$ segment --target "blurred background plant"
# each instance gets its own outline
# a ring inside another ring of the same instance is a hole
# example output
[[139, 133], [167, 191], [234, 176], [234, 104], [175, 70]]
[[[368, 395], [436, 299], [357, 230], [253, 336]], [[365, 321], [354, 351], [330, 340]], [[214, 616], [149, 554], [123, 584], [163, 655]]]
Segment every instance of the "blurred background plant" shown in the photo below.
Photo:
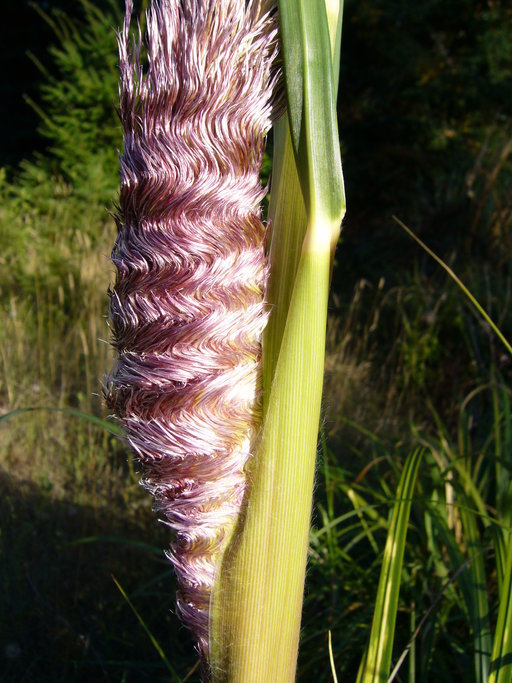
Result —
[[[512, 283], [512, 11], [506, 2], [457, 0], [453, 3], [346, 0], [339, 108], [348, 210], [335, 274], [329, 326], [326, 389], [298, 680], [331, 681], [326, 632], [331, 629], [335, 667], [343, 680], [355, 680], [369, 633], [391, 507], [406, 457], [419, 444], [424, 450], [410, 516], [392, 662], [411, 646], [395, 680], [485, 681], [503, 576], [502, 547], [510, 527], [510, 479], [512, 448], [510, 417], [511, 360], [447, 275], [402, 232], [391, 219], [393, 212], [408, 224], [455, 270], [510, 339]], [[117, 150], [122, 140], [115, 110], [117, 79], [115, 28], [120, 25], [121, 2], [9, 2], [2, 24], [8, 103], [0, 112], [3, 134], [0, 162], [0, 414], [22, 407], [72, 408], [104, 418], [99, 384], [111, 361], [105, 317], [114, 226], [109, 214], [118, 186]], [[45, 410], [17, 415], [0, 423], [0, 579], [4, 598], [0, 610], [1, 678], [7, 681], [83, 681], [198, 680], [189, 637], [171, 613], [175, 582], [159, 549], [167, 545], [166, 527], [153, 524], [150, 500], [138, 486], [132, 458], [117, 438], [102, 427], [60, 412]], [[162, 657], [112, 580], [113, 574], [166, 656]]]

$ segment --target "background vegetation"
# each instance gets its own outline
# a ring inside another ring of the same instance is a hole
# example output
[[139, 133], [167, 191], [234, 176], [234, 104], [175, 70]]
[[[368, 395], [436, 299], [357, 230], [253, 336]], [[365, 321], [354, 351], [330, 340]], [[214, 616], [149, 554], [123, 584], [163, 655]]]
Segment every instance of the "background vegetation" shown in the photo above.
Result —
[[[412, 644], [397, 681], [485, 681], [503, 574], [502, 546], [510, 529], [512, 440], [510, 420], [511, 361], [486, 324], [481, 323], [448, 276], [403, 233], [391, 217], [395, 213], [451, 265], [510, 339], [512, 220], [512, 10], [500, 1], [346, 0], [339, 111], [349, 208], [335, 272], [330, 321], [325, 400], [298, 681], [331, 681], [326, 632], [331, 629], [335, 666], [342, 680], [354, 680], [368, 637], [390, 510], [405, 457], [416, 445], [424, 448], [407, 541], [393, 662]], [[120, 2], [49, 2], [8, 4], [3, 21], [7, 103], [1, 112], [3, 137], [0, 161], [0, 415], [24, 407], [44, 408], [11, 416], [0, 423], [0, 648], [0, 677], [6, 681], [140, 681], [197, 680], [196, 661], [188, 635], [173, 615], [175, 581], [161, 550], [169, 544], [165, 527], [155, 522], [149, 497], [138, 486], [138, 469], [131, 455], [106, 427], [61, 411], [69, 407], [103, 419], [100, 380], [111, 364], [106, 315], [114, 225], [109, 215], [118, 185], [117, 152], [122, 143], [115, 111], [117, 83], [115, 28], [120, 24]], [[137, 613], [165, 653], [162, 657], [111, 577], [119, 582]]]

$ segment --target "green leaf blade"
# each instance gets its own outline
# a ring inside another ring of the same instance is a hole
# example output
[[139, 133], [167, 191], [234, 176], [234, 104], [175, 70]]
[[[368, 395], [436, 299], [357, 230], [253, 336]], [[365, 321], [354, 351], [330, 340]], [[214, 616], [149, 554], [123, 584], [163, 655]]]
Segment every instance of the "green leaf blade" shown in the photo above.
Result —
[[423, 456], [423, 450], [417, 449], [410, 454], [405, 463], [397, 491], [397, 497], [393, 510], [385, 548], [368, 648], [362, 663], [359, 679], [364, 683], [386, 683], [390, 672], [394, 634], [403, 561], [407, 531], [413, 494], [421, 461]]
[[488, 679], [488, 683], [509, 683], [512, 678], [512, 534], [508, 533], [508, 537], [505, 570], [504, 574], [496, 627], [493, 644], [490, 666], [490, 674]]
[[339, 231], [345, 208], [345, 198], [337, 122], [331, 43], [325, 2], [314, 3], [309, 0], [281, 0], [279, 6], [282, 41], [282, 48], [289, 109], [289, 121], [303, 195], [309, 214], [316, 217], [315, 225], [321, 225], [326, 218]]

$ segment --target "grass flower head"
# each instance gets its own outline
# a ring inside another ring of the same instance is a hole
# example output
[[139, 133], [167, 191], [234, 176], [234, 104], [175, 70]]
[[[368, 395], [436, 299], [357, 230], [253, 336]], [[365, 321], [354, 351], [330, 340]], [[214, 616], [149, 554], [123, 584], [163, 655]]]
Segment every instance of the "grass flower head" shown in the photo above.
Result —
[[201, 655], [208, 657], [209, 604], [219, 559], [235, 523], [246, 489], [245, 467], [260, 427], [261, 336], [267, 317], [264, 299], [267, 270], [265, 251], [266, 227], [261, 219], [260, 204], [264, 194], [258, 175], [271, 118], [276, 32], [272, 13], [257, 0], [154, 0], [147, 12], [147, 38], [130, 39], [131, 0], [126, 1], [126, 18], [119, 36], [120, 71], [120, 113], [124, 134], [124, 149], [121, 159], [121, 189], [117, 216], [118, 236], [111, 256], [118, 272], [111, 293], [110, 320], [118, 358], [107, 384], [107, 402], [124, 424], [129, 442], [144, 465], [144, 484], [155, 498], [156, 507], [175, 534], [169, 554], [177, 573], [180, 587], [178, 609], [196, 637]]

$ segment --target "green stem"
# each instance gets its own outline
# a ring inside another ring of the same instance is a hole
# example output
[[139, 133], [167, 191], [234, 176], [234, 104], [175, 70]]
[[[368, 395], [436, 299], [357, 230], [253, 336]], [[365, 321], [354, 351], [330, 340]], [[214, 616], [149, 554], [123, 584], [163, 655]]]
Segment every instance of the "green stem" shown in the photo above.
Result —
[[322, 385], [330, 253], [330, 226], [326, 226], [324, 249], [315, 243], [305, 248], [300, 260], [269, 401], [262, 437], [249, 474], [251, 482], [247, 506], [241, 518], [241, 533], [235, 533], [230, 547], [225, 553], [213, 600], [212, 611], [212, 665], [214, 682], [247, 683], [266, 681], [293, 682], [295, 677], [309, 530]]
[[210, 631], [211, 672], [214, 683], [293, 683], [295, 676], [300, 628], [322, 392], [330, 266], [344, 211], [344, 193], [332, 85], [332, 70], [328, 23], [325, 12], [308, 4], [311, 0], [281, 0], [279, 6], [290, 116], [276, 124], [274, 167], [270, 212], [271, 227], [269, 301], [272, 315], [263, 342], [264, 423], [248, 472], [248, 489], [237, 527], [227, 543], [212, 596]]

